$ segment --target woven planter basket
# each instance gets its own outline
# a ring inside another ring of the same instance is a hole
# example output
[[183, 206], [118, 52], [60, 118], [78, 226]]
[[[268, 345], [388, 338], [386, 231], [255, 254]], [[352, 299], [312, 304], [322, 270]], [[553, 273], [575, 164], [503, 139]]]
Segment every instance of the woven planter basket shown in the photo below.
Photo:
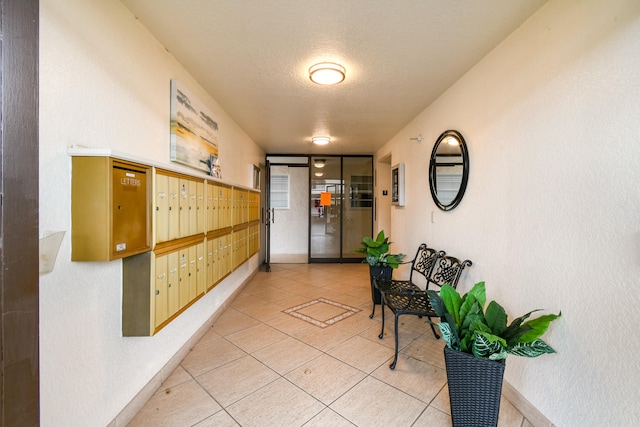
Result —
[[370, 280], [372, 296], [372, 300], [374, 304], [381, 304], [381, 296], [380, 292], [374, 285], [374, 278], [379, 279], [384, 279], [391, 280], [393, 269], [389, 266], [373, 266], [369, 265], [370, 273]]
[[453, 427], [484, 427], [497, 426], [500, 406], [501, 393], [505, 364], [495, 361], [479, 359], [470, 354], [458, 351], [445, 347], [444, 351]]

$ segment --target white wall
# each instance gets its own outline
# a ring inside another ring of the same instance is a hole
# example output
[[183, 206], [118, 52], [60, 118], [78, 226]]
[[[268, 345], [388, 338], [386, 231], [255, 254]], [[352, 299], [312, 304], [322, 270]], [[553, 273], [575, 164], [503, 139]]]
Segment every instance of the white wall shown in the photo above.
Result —
[[[540, 307], [564, 315], [550, 327], [546, 339], [559, 353], [531, 360], [511, 356], [507, 361], [505, 379], [557, 426], [632, 426], [640, 420], [640, 407], [637, 403], [640, 341], [636, 326], [640, 321], [640, 139], [640, 3], [636, 0], [552, 0], [377, 152], [380, 157], [392, 151], [393, 162], [405, 161], [407, 178], [406, 209], [392, 211], [391, 239], [402, 244], [399, 249], [410, 254], [421, 241], [474, 262], [459, 287], [465, 292], [475, 281], [486, 280], [489, 298], [500, 301], [512, 317]], [[470, 180], [463, 202], [452, 212], [438, 211], [428, 189], [428, 159], [435, 140], [446, 129], [458, 129], [466, 139], [470, 153]], [[408, 140], [420, 132], [426, 138], [421, 145]], [[428, 221], [435, 210], [435, 224]]]
[[40, 5], [40, 232], [63, 230], [67, 232], [58, 257], [54, 272], [40, 277], [40, 347], [41, 425], [46, 426], [103, 426], [108, 424], [209, 318], [222, 303], [257, 267], [257, 255], [153, 338], [121, 338], [121, 261], [105, 262], [70, 262], [70, 194], [71, 160], [66, 153], [68, 145], [76, 144], [97, 148], [109, 148], [169, 166], [169, 79], [177, 78], [216, 114], [220, 123], [219, 146], [224, 182], [251, 187], [251, 164], [263, 163], [264, 154], [199, 85], [117, 0], [41, 0]]

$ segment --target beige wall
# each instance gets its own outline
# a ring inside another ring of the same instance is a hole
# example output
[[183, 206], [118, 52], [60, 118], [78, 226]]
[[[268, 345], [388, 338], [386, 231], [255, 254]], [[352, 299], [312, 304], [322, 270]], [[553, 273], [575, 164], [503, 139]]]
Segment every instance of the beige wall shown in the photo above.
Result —
[[170, 78], [177, 78], [219, 118], [219, 147], [224, 182], [251, 187], [251, 165], [263, 163], [264, 154], [187, 72], [140, 24], [119, 1], [41, 0], [40, 5], [40, 232], [63, 230], [67, 231], [54, 271], [40, 277], [40, 299], [41, 425], [46, 426], [103, 426], [109, 424], [150, 380], [159, 381], [168, 374], [161, 369], [191, 338], [213, 313], [257, 266], [257, 255], [153, 338], [121, 338], [121, 261], [105, 262], [70, 262], [70, 193], [71, 159], [67, 154], [67, 146], [72, 145], [111, 149], [171, 167], [169, 160], [169, 102]]
[[[392, 208], [390, 234], [402, 252], [412, 253], [421, 241], [474, 262], [460, 286], [462, 292], [481, 279], [487, 282], [488, 298], [500, 301], [512, 317], [540, 307], [564, 316], [553, 325], [545, 338], [559, 353], [532, 360], [511, 356], [507, 361], [505, 379], [557, 426], [636, 426], [640, 411], [636, 401], [638, 364], [635, 355], [640, 352], [640, 339], [634, 329], [640, 320], [640, 227], [639, 223], [640, 201], [640, 102], [640, 3], [635, 0], [579, 1], [552, 0], [377, 152], [379, 157], [392, 153], [393, 163], [406, 162], [406, 208]], [[440, 212], [431, 199], [428, 186], [428, 158], [438, 135], [449, 128], [461, 131], [470, 150], [470, 178], [465, 198], [453, 212]], [[425, 138], [421, 145], [408, 139], [421, 133]], [[435, 224], [429, 220], [434, 211]]]

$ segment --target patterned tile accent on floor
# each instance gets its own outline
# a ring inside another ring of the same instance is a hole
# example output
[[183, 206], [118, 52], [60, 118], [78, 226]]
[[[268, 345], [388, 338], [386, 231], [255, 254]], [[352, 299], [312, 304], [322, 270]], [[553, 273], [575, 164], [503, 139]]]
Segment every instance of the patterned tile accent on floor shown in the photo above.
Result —
[[[305, 321], [319, 327], [324, 328], [330, 326], [355, 314], [361, 310], [341, 303], [332, 301], [324, 298], [320, 298], [283, 310], [283, 312], [297, 318]], [[317, 319], [311, 316], [302, 313], [299, 311], [319, 303], [328, 304], [345, 310], [345, 311], [334, 317], [324, 320]]]

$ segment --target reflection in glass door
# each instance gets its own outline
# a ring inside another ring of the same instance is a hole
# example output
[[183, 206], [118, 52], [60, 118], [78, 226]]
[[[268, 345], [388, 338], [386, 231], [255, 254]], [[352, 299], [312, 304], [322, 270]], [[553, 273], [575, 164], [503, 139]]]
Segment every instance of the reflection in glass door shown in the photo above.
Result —
[[363, 255], [352, 251], [358, 248], [363, 237], [372, 235], [373, 217], [373, 178], [372, 173], [373, 163], [371, 157], [343, 157], [343, 177], [345, 192], [345, 201], [342, 213], [343, 234], [342, 239], [342, 258], [362, 259]]
[[373, 182], [372, 175], [373, 165], [371, 156], [313, 156], [310, 163], [310, 241], [309, 258], [311, 262], [334, 262], [355, 261], [362, 259], [362, 255], [353, 252], [358, 246], [363, 236], [371, 235], [373, 224]]
[[339, 260], [340, 256], [340, 220], [342, 203], [341, 159], [337, 157], [311, 157], [311, 178], [310, 195], [311, 199], [310, 210], [310, 259]]

